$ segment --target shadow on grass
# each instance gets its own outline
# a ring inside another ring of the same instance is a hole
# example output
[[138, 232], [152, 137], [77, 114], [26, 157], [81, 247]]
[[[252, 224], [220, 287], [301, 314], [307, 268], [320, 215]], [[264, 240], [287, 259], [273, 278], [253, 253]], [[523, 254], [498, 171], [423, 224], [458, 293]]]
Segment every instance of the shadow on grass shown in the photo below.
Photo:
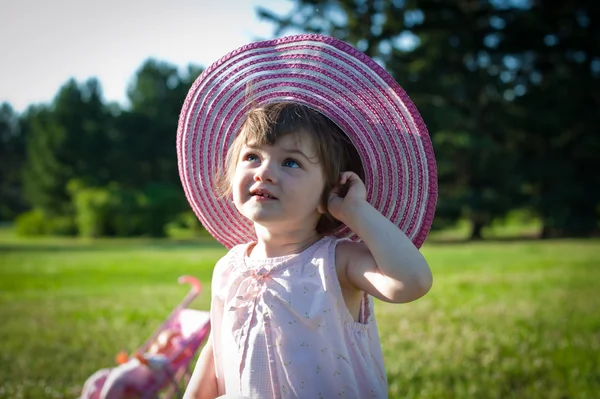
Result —
[[15, 252], [98, 252], [110, 250], [111, 252], [118, 251], [130, 251], [133, 249], [152, 249], [169, 250], [192, 249], [225, 249], [222, 245], [215, 240], [206, 238], [185, 240], [165, 239], [123, 239], [81, 240], [74, 238], [72, 239], [62, 239], [55, 241], [44, 242], [44, 240], [32, 240], [30, 241], [25, 239], [13, 242], [0, 242], [0, 253]]
[[598, 240], [600, 235], [580, 236], [548, 237], [543, 238], [536, 234], [522, 234], [518, 235], [508, 236], [486, 237], [481, 239], [473, 239], [462, 237], [429, 237], [424, 243], [436, 245], [453, 245], [497, 243], [508, 243], [531, 242], [537, 241], [540, 242], [558, 242], [568, 240]]
[[[450, 245], [465, 244], [488, 243], [500, 243], [507, 242], [505, 243], [536, 241], [550, 241], [554, 239], [550, 238], [545, 238], [543, 239], [536, 235], [517, 235], [513, 236], [492, 237], [479, 239], [473, 239], [462, 237], [437, 237], [427, 238], [426, 243], [438, 245]], [[555, 239], [559, 241], [559, 238]]]
[[[150, 249], [156, 249], [165, 251], [187, 249], [205, 249], [226, 250], [224, 246], [211, 237], [201, 237], [192, 239], [146, 238], [104, 238], [94, 240], [75, 238], [44, 238], [22, 239], [4, 242], [0, 241], [0, 254], [12, 252], [86, 252], [119, 251], [128, 252], [133, 250]], [[549, 242], [569, 239], [569, 237], [559, 238], [541, 238], [536, 234], [522, 234], [510, 236], [487, 237], [475, 240], [460, 236], [434, 236], [426, 238], [425, 245], [452, 245], [531, 242], [537, 241]], [[582, 237], [571, 237], [576, 240]], [[599, 237], [588, 237], [592, 239]]]

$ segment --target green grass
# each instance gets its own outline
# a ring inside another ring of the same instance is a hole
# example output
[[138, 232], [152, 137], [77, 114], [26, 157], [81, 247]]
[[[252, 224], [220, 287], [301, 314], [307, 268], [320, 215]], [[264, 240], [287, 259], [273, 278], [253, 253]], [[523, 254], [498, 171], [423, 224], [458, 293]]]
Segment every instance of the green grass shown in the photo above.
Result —
[[[425, 298], [406, 305], [377, 304], [377, 313], [392, 398], [596, 398], [600, 390], [600, 240], [573, 240], [537, 241], [520, 241], [461, 244], [427, 243], [423, 249], [434, 272], [435, 282], [432, 291]], [[142, 343], [187, 293], [187, 286], [177, 285], [177, 276], [193, 273], [208, 287], [213, 264], [226, 250], [209, 240], [193, 242], [158, 240], [97, 240], [51, 239], [19, 240], [6, 231], [0, 231], [0, 398], [74, 398], [87, 377], [99, 368], [113, 365], [114, 355], [120, 350], [132, 351]], [[195, 302], [195, 307], [208, 309], [210, 293], [208, 289]]]

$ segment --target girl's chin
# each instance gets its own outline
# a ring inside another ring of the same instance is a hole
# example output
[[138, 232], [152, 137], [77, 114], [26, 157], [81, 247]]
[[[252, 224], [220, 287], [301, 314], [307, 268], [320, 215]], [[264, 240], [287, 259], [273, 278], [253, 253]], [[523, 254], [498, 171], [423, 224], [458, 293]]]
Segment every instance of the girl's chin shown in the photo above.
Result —
[[241, 212], [243, 216], [244, 216], [252, 222], [258, 224], [271, 222], [284, 221], [285, 215], [275, 212], [271, 210], [259, 209], [252, 207], [251, 209], [245, 208]]

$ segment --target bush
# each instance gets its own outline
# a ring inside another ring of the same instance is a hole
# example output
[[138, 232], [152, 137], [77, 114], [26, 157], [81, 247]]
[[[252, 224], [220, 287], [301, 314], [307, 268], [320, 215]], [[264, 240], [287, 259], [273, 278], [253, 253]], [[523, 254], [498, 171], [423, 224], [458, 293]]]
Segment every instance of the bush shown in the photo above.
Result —
[[69, 216], [49, 216], [39, 209], [34, 209], [23, 213], [16, 218], [16, 231], [18, 235], [25, 236], [58, 235], [65, 235], [69, 236], [77, 234], [77, 227], [73, 218]]
[[71, 198], [73, 216], [65, 215], [49, 217], [42, 210], [36, 209], [20, 215], [16, 222], [17, 233], [25, 236], [46, 235], [78, 235], [87, 237], [147, 235], [157, 237], [165, 236], [169, 222], [195, 235], [201, 231], [202, 227], [192, 212], [181, 212], [188, 207], [180, 187], [164, 183], [154, 183], [146, 186], [143, 191], [131, 189], [126, 189], [115, 183], [102, 187], [90, 187], [80, 180], [74, 179], [69, 182], [67, 188]]
[[104, 188], [99, 188], [79, 187], [72, 192], [76, 213], [76, 219], [79, 235], [86, 237], [98, 237], [107, 235], [108, 231], [110, 210], [110, 193], [108, 189]]
[[204, 229], [198, 218], [193, 211], [189, 210], [180, 214], [180, 217], [182, 221], [182, 226], [187, 229], [188, 229], [195, 234], [199, 234], [204, 231]]
[[71, 216], [65, 215], [67, 216], [55, 216], [48, 219], [48, 233], [46, 233], [50, 235], [69, 236], [73, 236], [77, 235], [78, 230], [74, 218]]
[[188, 238], [201, 236], [206, 231], [192, 210], [188, 211], [182, 212], [166, 225], [166, 231], [168, 236], [174, 238]]
[[69, 191], [75, 206], [77, 225], [81, 236], [91, 237], [110, 236], [131, 236], [144, 234], [144, 228], [145, 218], [153, 216], [144, 214], [144, 196], [137, 191], [125, 189], [114, 183], [104, 187], [87, 187], [78, 181], [74, 181], [69, 184]]
[[69, 183], [69, 189], [75, 209], [77, 225], [80, 235], [89, 237], [110, 236], [124, 236], [147, 235], [159, 237], [165, 236], [167, 224], [176, 218], [186, 204], [181, 190], [172, 185], [160, 183], [151, 184], [145, 187], [143, 191], [123, 188], [119, 185], [114, 183], [104, 187], [90, 187], [85, 185], [80, 181], [75, 180]]
[[145, 233], [154, 237], [162, 237], [166, 235], [167, 225], [178, 217], [187, 204], [180, 188], [173, 185], [164, 183], [154, 183], [146, 186], [143, 192], [143, 213], [144, 229]]
[[38, 209], [32, 209], [16, 217], [16, 231], [18, 235], [25, 236], [34, 236], [45, 235], [47, 230], [47, 222], [45, 217], [43, 213]]
[[123, 189], [117, 186], [113, 186], [110, 190], [111, 198], [111, 216], [109, 222], [110, 234], [122, 237], [140, 235], [144, 235], [144, 216], [142, 203], [144, 202], [143, 195], [136, 191]]

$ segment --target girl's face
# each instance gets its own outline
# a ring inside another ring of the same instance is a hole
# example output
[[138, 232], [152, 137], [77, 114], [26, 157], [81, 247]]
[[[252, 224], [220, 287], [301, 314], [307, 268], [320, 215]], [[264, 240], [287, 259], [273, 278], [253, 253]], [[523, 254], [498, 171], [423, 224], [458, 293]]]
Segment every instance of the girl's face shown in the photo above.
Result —
[[303, 229], [314, 229], [321, 215], [320, 202], [325, 183], [321, 165], [313, 149], [309, 139], [302, 140], [296, 135], [291, 134], [281, 138], [273, 145], [254, 146], [251, 142], [241, 148], [232, 182], [233, 200], [236, 207], [241, 214], [255, 223], [268, 229], [272, 233]]

